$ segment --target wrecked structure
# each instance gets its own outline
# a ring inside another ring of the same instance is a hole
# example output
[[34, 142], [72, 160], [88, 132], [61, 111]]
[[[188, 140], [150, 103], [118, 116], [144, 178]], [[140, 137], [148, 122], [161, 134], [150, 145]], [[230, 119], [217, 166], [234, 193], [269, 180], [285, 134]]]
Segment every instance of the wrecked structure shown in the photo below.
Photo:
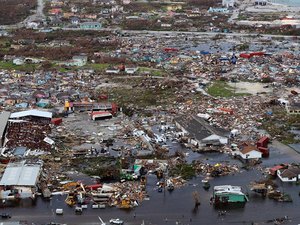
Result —
[[209, 124], [204, 120], [203, 119], [196, 116], [182, 116], [174, 119], [175, 123], [176, 124], [178, 128], [182, 129], [183, 134], [188, 136], [189, 138], [189, 142], [194, 145], [197, 146], [221, 145], [227, 144], [228, 140], [228, 132], [220, 128], [214, 127]]
[[50, 124], [52, 116], [52, 113], [43, 111], [35, 110], [30, 110], [26, 111], [23, 111], [10, 114], [10, 119], [8, 123], [7, 133], [5, 137], [5, 142], [4, 146], [8, 148], [22, 147], [26, 147], [33, 150], [37, 149], [46, 150], [50, 150], [52, 145], [47, 142], [47, 135], [49, 135], [51, 131]]
[[6, 168], [0, 182], [0, 198], [6, 200], [15, 200], [29, 198], [34, 199], [38, 190], [38, 184], [43, 164], [41, 162], [35, 163], [31, 163], [24, 160], [22, 161], [9, 163]]

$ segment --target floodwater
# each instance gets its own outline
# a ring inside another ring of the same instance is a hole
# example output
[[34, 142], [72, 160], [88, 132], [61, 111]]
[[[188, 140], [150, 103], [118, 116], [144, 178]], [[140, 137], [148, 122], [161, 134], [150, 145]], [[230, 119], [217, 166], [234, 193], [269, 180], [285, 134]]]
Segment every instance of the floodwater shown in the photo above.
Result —
[[[217, 42], [216, 42], [209, 40], [203, 41], [196, 44], [193, 47], [187, 46], [186, 49], [192, 51], [197, 51], [201, 52], [202, 51], [207, 52], [212, 54], [219, 53], [226, 54], [230, 53], [231, 54], [236, 51], [236, 48], [240, 45], [238, 44], [247, 43], [249, 47], [250, 48], [246, 50], [243, 52], [248, 52], [265, 51], [269, 53], [273, 53], [287, 51], [292, 51], [296, 53], [299, 53], [299, 47], [295, 48], [291, 45], [281, 41], [269, 43], [269, 42], [264, 43], [264, 42], [259, 40], [253, 41], [247, 39], [243, 40], [243, 39], [239, 40], [238, 38], [229, 41], [221, 40]], [[298, 43], [294, 43], [295, 46], [298, 46]], [[174, 46], [177, 47], [181, 47], [179, 46]]]
[[[300, 155], [291, 151], [287, 148], [283, 149], [275, 143], [271, 148], [271, 155], [269, 159], [264, 159], [262, 164], [254, 169], [248, 170], [242, 170], [236, 174], [212, 179], [210, 182], [212, 186], [228, 184], [242, 186], [245, 192], [249, 194], [250, 201], [246, 204], [244, 208], [226, 208], [227, 212], [225, 216], [218, 216], [218, 210], [213, 207], [209, 202], [212, 192], [212, 187], [208, 192], [202, 188], [201, 181], [204, 177], [198, 177], [188, 182], [184, 187], [176, 189], [172, 192], [158, 193], [155, 185], [157, 181], [154, 175], [148, 175], [147, 190], [150, 196], [150, 200], [142, 202], [139, 207], [129, 211], [115, 208], [99, 209], [91, 209], [90, 205], [88, 209], [85, 209], [82, 215], [75, 215], [74, 209], [67, 206], [64, 201], [66, 196], [55, 196], [49, 201], [45, 201], [38, 197], [35, 206], [28, 207], [28, 204], [13, 208], [1, 209], [1, 212], [8, 212], [12, 214], [10, 221], [24, 220], [30, 223], [40, 224], [48, 222], [57, 222], [71, 224], [99, 224], [98, 215], [105, 221], [107, 221], [112, 218], [119, 218], [125, 221], [125, 225], [130, 224], [134, 225], [139, 224], [144, 220], [145, 224], [155, 224], [159, 225], [166, 224], [184, 224], [197, 225], [201, 224], [205, 225], [226, 224], [250, 224], [253, 222], [260, 224], [272, 224], [266, 222], [275, 218], [280, 218], [286, 216], [292, 219], [292, 222], [287, 224], [296, 224], [300, 223], [300, 217], [299, 213], [300, 203], [300, 196], [298, 195], [300, 187], [294, 184], [286, 184], [276, 181], [280, 190], [290, 194], [293, 199], [293, 203], [284, 203], [261, 197], [260, 195], [250, 192], [248, 184], [252, 181], [264, 178], [263, 171], [266, 166], [272, 166], [278, 163], [286, 163], [299, 162]], [[196, 155], [191, 153], [193, 157], [204, 160], [210, 163], [218, 162], [219, 160], [231, 163], [239, 163], [224, 154], [213, 153]], [[191, 194], [195, 191], [199, 192], [201, 204], [196, 210], [194, 207], [194, 200]], [[58, 216], [54, 213], [56, 208], [64, 208], [64, 215]]]
[[281, 4], [294, 7], [300, 7], [300, 1], [298, 0], [271, 0], [272, 4], [273, 3]]

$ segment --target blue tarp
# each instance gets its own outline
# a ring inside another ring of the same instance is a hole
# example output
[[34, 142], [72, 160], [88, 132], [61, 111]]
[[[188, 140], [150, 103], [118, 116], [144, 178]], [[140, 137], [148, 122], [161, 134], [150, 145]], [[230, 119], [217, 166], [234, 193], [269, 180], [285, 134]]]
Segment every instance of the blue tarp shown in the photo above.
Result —
[[207, 55], [211, 53], [207, 51], [200, 51], [200, 54]]

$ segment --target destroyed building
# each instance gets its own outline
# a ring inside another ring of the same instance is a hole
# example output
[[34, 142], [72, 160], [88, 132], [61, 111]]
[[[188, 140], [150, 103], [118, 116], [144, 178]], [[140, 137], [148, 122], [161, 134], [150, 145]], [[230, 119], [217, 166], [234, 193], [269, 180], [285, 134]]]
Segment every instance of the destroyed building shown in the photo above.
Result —
[[300, 101], [299, 103], [297, 102], [298, 103], [293, 103], [286, 105], [286, 109], [288, 114], [295, 114], [299, 115], [300, 113]]
[[181, 117], [177, 117], [174, 121], [177, 127], [182, 130], [183, 134], [188, 136], [189, 138], [189, 142], [194, 145], [199, 146], [220, 145], [227, 144], [228, 140], [228, 132], [221, 128], [216, 127], [212, 126], [204, 120], [203, 119], [196, 116], [182, 116]]
[[52, 145], [48, 143], [44, 140], [51, 131], [50, 124], [52, 116], [52, 113], [43, 111], [35, 110], [29, 110], [27, 111], [18, 112], [10, 114], [10, 119], [8, 123], [7, 133], [6, 133], [4, 146], [8, 148], [22, 147], [26, 147], [33, 150], [34, 149], [50, 150]]
[[300, 177], [300, 168], [298, 167], [291, 166], [287, 168], [284, 168], [277, 170], [277, 175], [282, 182], [294, 182], [299, 181]]

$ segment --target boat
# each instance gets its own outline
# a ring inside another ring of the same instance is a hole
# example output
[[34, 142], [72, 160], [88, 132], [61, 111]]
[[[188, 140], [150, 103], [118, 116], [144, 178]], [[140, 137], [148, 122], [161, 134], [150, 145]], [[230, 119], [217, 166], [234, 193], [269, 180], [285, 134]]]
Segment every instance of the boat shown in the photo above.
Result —
[[57, 208], [55, 212], [56, 212], [56, 215], [63, 215], [63, 209], [59, 208]]
[[203, 187], [205, 190], [209, 190], [210, 186], [210, 184], [208, 180], [202, 180], [203, 186]]
[[81, 215], [83, 211], [82, 207], [77, 206], [76, 208], [75, 206], [75, 214]]
[[240, 204], [244, 205], [248, 200], [248, 197], [242, 192], [242, 188], [239, 186], [226, 185], [222, 185], [220, 186], [216, 186], [214, 187], [212, 201], [215, 206], [219, 206], [233, 204]]
[[118, 218], [116, 219], [111, 219], [108, 221], [112, 224], [119, 225], [121, 225], [125, 222], [123, 221]]

